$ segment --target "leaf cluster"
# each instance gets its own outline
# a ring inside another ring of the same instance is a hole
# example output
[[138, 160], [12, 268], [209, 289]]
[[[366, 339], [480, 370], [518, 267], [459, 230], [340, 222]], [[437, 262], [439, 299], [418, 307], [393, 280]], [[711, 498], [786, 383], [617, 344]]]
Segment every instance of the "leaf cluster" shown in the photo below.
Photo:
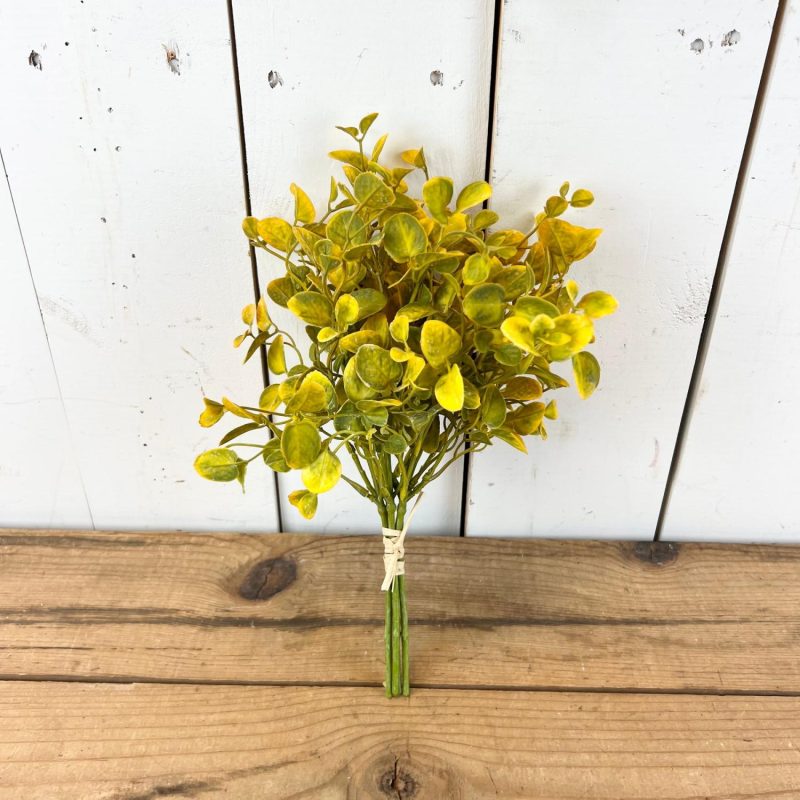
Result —
[[[571, 266], [593, 252], [601, 230], [574, 225], [561, 217], [569, 209], [590, 206], [593, 194], [565, 183], [533, 219], [530, 231], [498, 228], [498, 214], [484, 207], [493, 192], [488, 182], [476, 181], [456, 191], [452, 178], [430, 175], [423, 149], [402, 151], [400, 166], [381, 164], [385, 134], [367, 151], [364, 139], [377, 114], [370, 114], [355, 127], [340, 128], [353, 140], [353, 147], [329, 153], [342, 166], [344, 180], [331, 179], [326, 209], [320, 214], [307, 194], [293, 183], [294, 219], [246, 217], [242, 229], [252, 245], [274, 256], [281, 270], [266, 286], [266, 297], [303, 321], [310, 345], [306, 354], [271, 318], [265, 297], [243, 308], [244, 331], [234, 340], [237, 347], [249, 341], [246, 360], [264, 345], [271, 373], [280, 378], [265, 389], [254, 407], [207, 399], [199, 424], [213, 426], [227, 413], [243, 421], [194, 462], [199, 474], [214, 481], [244, 481], [247, 465], [257, 458], [278, 472], [300, 469], [304, 488], [288, 498], [307, 519], [314, 515], [318, 497], [343, 479], [377, 506], [384, 524], [391, 524], [405, 512], [405, 503], [460, 458], [500, 440], [524, 452], [526, 436], [546, 437], [545, 421], [558, 417], [550, 392], [569, 383], [552, 368], [555, 362], [571, 361], [578, 393], [587, 398], [599, 384], [600, 369], [596, 358], [585, 349], [595, 338], [595, 320], [613, 312], [618, 304], [610, 294], [596, 290], [580, 296], [578, 284], [568, 276]], [[421, 197], [413, 197], [408, 186], [412, 174], [422, 172]], [[357, 474], [342, 475], [341, 450], [349, 453]], [[265, 430], [270, 438], [265, 442], [241, 441]], [[240, 449], [256, 448], [251, 458], [240, 455]]]

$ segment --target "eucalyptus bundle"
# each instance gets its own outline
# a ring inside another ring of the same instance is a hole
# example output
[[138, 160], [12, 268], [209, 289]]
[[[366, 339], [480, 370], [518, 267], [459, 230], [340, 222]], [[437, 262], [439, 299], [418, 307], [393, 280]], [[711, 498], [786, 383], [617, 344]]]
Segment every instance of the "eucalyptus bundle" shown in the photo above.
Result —
[[[314, 517], [320, 497], [342, 480], [375, 505], [383, 531], [384, 557], [386, 694], [409, 694], [409, 655], [404, 543], [412, 501], [457, 460], [499, 441], [526, 453], [525, 436], [547, 437], [545, 423], [558, 417], [551, 391], [568, 386], [567, 379], [552, 369], [554, 362], [570, 361], [578, 394], [586, 398], [598, 387], [600, 364], [585, 348], [595, 340], [595, 320], [615, 311], [614, 297], [599, 290], [580, 295], [577, 283], [567, 276], [572, 265], [592, 253], [601, 230], [574, 225], [560, 218], [566, 211], [591, 205], [592, 193], [563, 184], [532, 219], [529, 231], [498, 228], [498, 214], [484, 207], [493, 190], [481, 179], [456, 191], [451, 178], [430, 175], [423, 148], [401, 152], [402, 166], [381, 164], [386, 134], [365, 150], [365, 137], [378, 114], [369, 114], [355, 127], [340, 128], [354, 143], [329, 155], [342, 164], [344, 180], [331, 179], [326, 209], [320, 214], [307, 194], [293, 183], [294, 219], [247, 217], [242, 228], [251, 244], [275, 257], [276, 275], [266, 285], [266, 297], [306, 323], [307, 349], [273, 321], [265, 296], [242, 309], [243, 328], [233, 345], [248, 345], [245, 361], [265, 346], [272, 379], [254, 406], [205, 398], [200, 424], [209, 428], [227, 414], [243, 420], [214, 447], [198, 456], [194, 465], [202, 477], [215, 481], [244, 481], [249, 463], [262, 461], [275, 472], [300, 471], [304, 489], [289, 493], [289, 502], [307, 519]], [[343, 474], [342, 453], [348, 454], [351, 474]], [[421, 184], [421, 196], [412, 196], [410, 186]]]

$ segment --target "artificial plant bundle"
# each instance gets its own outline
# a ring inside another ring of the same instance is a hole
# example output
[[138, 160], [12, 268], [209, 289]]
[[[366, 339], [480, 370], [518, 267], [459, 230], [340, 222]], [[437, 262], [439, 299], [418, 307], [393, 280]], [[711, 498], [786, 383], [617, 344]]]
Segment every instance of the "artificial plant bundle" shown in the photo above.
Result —
[[[263, 390], [256, 406], [206, 399], [199, 423], [208, 428], [228, 413], [245, 421], [194, 461], [199, 474], [213, 481], [244, 481], [247, 465], [258, 459], [277, 472], [300, 471], [305, 489], [292, 492], [288, 499], [306, 519], [314, 516], [319, 497], [342, 480], [375, 505], [383, 529], [384, 557], [386, 694], [409, 694], [409, 648], [403, 544], [412, 500], [456, 461], [499, 440], [526, 453], [525, 436], [546, 437], [545, 420], [557, 418], [555, 401], [544, 398], [569, 382], [550, 368], [553, 362], [571, 361], [578, 394], [587, 398], [598, 385], [600, 371], [597, 359], [583, 348], [595, 341], [595, 320], [616, 310], [614, 297], [598, 290], [579, 297], [578, 284], [566, 277], [572, 264], [591, 254], [601, 230], [578, 227], [559, 218], [566, 210], [591, 205], [593, 194], [565, 183], [532, 220], [529, 232], [495, 228], [499, 215], [483, 206], [492, 194], [488, 183], [476, 180], [456, 193], [450, 177], [430, 176], [423, 149], [402, 152], [403, 166], [387, 167], [379, 162], [387, 138], [384, 134], [368, 152], [363, 141], [377, 114], [369, 114], [355, 127], [341, 127], [357, 148], [331, 152], [330, 156], [343, 164], [344, 182], [332, 177], [326, 210], [320, 215], [306, 193], [293, 183], [294, 220], [247, 217], [242, 226], [250, 243], [275, 257], [282, 271], [265, 287], [268, 298], [303, 320], [310, 343], [306, 357], [293, 338], [273, 322], [264, 297], [243, 309], [244, 331], [233, 341], [236, 348], [250, 339], [245, 361], [266, 345], [270, 373], [280, 377]], [[419, 170], [424, 176], [420, 198], [409, 194], [409, 180]], [[355, 473], [343, 475], [341, 452], [349, 454]], [[266, 441], [253, 442], [260, 431], [269, 435]]]

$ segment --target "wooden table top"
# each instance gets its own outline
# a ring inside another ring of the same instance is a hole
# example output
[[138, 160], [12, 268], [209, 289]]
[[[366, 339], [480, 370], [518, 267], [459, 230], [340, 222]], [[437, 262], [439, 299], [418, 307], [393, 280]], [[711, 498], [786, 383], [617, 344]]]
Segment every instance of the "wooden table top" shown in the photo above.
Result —
[[158, 798], [214, 798], [434, 800], [486, 798], [739, 800], [754, 798], [800, 798], [800, 553], [799, 547], [411, 537], [407, 549], [413, 697], [387, 700], [381, 691], [383, 647], [382, 549], [379, 537], [32, 531], [0, 530], [0, 799], [154, 800]]

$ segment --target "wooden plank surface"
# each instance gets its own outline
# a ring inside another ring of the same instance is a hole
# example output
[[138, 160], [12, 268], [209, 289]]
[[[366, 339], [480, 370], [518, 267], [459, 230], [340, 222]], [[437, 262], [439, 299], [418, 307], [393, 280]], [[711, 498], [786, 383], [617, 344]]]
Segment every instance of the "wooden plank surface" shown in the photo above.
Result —
[[[800, 692], [800, 549], [788, 547], [533, 541], [412, 537], [407, 549], [412, 635], [412, 683], [417, 686], [556, 688], [719, 692]], [[118, 534], [5, 531], [0, 536], [0, 677], [117, 679], [381, 685], [383, 617], [381, 546], [378, 538], [128, 533]]]
[[[39, 461], [77, 459], [96, 527], [234, 528], [238, 530], [277, 530], [272, 480], [252, 480], [246, 496], [200, 480], [191, 466], [196, 453], [214, 444], [218, 437], [196, 425], [203, 394], [257, 393], [262, 382], [257, 362], [243, 369], [230, 341], [240, 330], [240, 308], [252, 298], [251, 267], [240, 223], [244, 212], [241, 162], [226, 0], [200, 3], [178, 0], [163, 4], [114, 0], [100, 4], [44, 0], [38, 3], [0, 3], [0, 141], [73, 437], [71, 449], [58, 436], [38, 452]], [[54, 523], [47, 500], [31, 501], [26, 525], [76, 524], [76, 519], [59, 515]], [[0, 498], [16, 491], [15, 484], [0, 477]], [[19, 348], [25, 347], [24, 331], [7, 332]], [[165, 46], [176, 48], [177, 61], [170, 67]], [[37, 389], [45, 399], [53, 389], [43, 382]], [[31, 51], [36, 52], [40, 69], [28, 63]], [[21, 384], [26, 376], [14, 372], [10, 380]]]
[[0, 318], [3, 328], [0, 344], [0, 435], [4, 453], [0, 467], [0, 525], [54, 525], [83, 528], [92, 527], [92, 522], [49, 349], [46, 335], [5, 175], [0, 173], [0, 257], [2, 280], [0, 291]]
[[[355, 125], [367, 112], [380, 114], [370, 133], [369, 146], [383, 133], [389, 132], [383, 163], [400, 164], [399, 152], [423, 145], [433, 174], [452, 175], [459, 186], [484, 177], [485, 167], [494, 3], [489, 0], [408, 0], [388, 14], [365, 6], [362, 0], [337, 0], [331, 3], [300, 4], [288, 1], [238, 0], [233, 3], [253, 212], [256, 216], [291, 215], [293, 204], [289, 183], [296, 182], [308, 192], [318, 209], [326, 207], [330, 174], [341, 178], [341, 165], [326, 157], [330, 150], [348, 148], [353, 142], [334, 125]], [[321, 498], [315, 520], [305, 521], [285, 499], [289, 491], [302, 487], [298, 473], [279, 475], [284, 529], [297, 532], [376, 533], [381, 529], [376, 510], [343, 482]], [[457, 534], [461, 512], [462, 470], [460, 462], [429, 490], [414, 520], [415, 531], [428, 534]], [[273, 304], [274, 317], [300, 341], [307, 341], [303, 323]], [[260, 279], [264, 285], [284, 267], [259, 251]], [[348, 460], [344, 468], [357, 477]]]
[[800, 505], [797, 501], [797, 477], [800, 473], [800, 379], [794, 365], [800, 351], [800, 320], [796, 301], [800, 291], [800, 42], [800, 3], [788, 2], [753, 147], [733, 240], [729, 249], [721, 295], [708, 354], [664, 526], [664, 537], [686, 540], [702, 538], [729, 541], [797, 541], [800, 536]]
[[[588, 401], [579, 400], [573, 388], [557, 393], [561, 419], [548, 425], [549, 441], [534, 440], [528, 457], [500, 445], [474, 458], [468, 514], [469, 534], [646, 539], [654, 533], [713, 277], [776, 8], [776, 0], [677, 0], [669, 3], [511, 0], [503, 4], [492, 173], [495, 190], [491, 206], [521, 230], [528, 230], [534, 213], [565, 179], [594, 191], [597, 203], [569, 218], [605, 229], [595, 253], [572, 271], [584, 291], [600, 288], [614, 293], [620, 301], [619, 313], [599, 323], [598, 343], [593, 349], [604, 367], [600, 390]], [[775, 321], [761, 316], [755, 330], [770, 330]], [[562, 372], [572, 380], [567, 363]]]
[[481, 800], [485, 798], [568, 800], [641, 800], [648, 798], [683, 800], [744, 800], [748, 798], [795, 800], [800, 779], [800, 698], [663, 696], [580, 693], [545, 693], [419, 690], [408, 700], [388, 701], [372, 688], [108, 685], [8, 682], [0, 684], [0, 764], [0, 798], [35, 800], [151, 800], [162, 797], [268, 798], [272, 800]]

